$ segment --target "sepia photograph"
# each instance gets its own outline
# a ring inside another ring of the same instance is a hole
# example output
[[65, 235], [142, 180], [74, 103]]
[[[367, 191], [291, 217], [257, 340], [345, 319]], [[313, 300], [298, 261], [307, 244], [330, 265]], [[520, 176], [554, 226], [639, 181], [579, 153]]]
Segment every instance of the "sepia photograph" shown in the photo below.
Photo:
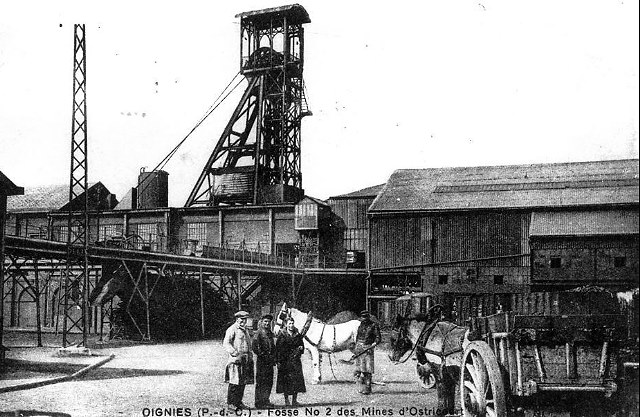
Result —
[[156, 1], [144, 0], [98, 2], [33, 0], [0, 5], [0, 416], [95, 417], [356, 417], [476, 416], [481, 417], [640, 417], [640, 349], [638, 296], [640, 291], [639, 4], [633, 1], [399, 0], [393, 3], [325, 0]]

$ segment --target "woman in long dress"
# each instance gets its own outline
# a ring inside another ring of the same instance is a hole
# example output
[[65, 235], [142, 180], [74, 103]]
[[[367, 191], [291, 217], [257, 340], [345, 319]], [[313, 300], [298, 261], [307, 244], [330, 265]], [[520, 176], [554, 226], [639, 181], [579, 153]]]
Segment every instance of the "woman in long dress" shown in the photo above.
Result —
[[[299, 406], [297, 399], [297, 393], [306, 392], [306, 388], [302, 369], [301, 356], [304, 350], [303, 337], [295, 327], [293, 318], [286, 318], [285, 328], [281, 329], [277, 337], [276, 344], [276, 354], [278, 371], [277, 376], [276, 393], [284, 393], [285, 405]], [[288, 400], [291, 395], [291, 402]]]

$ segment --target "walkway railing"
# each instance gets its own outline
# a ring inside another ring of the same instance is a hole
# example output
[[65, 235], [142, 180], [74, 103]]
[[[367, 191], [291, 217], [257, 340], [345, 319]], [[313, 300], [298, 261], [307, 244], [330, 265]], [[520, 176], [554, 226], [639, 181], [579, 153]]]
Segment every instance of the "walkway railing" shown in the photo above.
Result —
[[[258, 250], [250, 250], [246, 248], [234, 248], [226, 246], [201, 245], [199, 251], [189, 250], [180, 244], [168, 250], [167, 236], [158, 236], [157, 241], [147, 241], [137, 234], [129, 234], [104, 237], [100, 235], [99, 240], [90, 241], [90, 246], [95, 246], [135, 250], [139, 250], [156, 253], [182, 255], [190, 252], [192, 256], [199, 256], [205, 258], [234, 261], [251, 264], [287, 267], [305, 269], [346, 269], [352, 266], [344, 261], [324, 256], [300, 256], [292, 253], [276, 254], [264, 253], [258, 246]], [[44, 226], [29, 226], [22, 229], [17, 234], [15, 229], [7, 228], [6, 235], [11, 236], [26, 237], [32, 239], [61, 242], [66, 243], [66, 229], [61, 234], [60, 230], [54, 228], [53, 232]], [[91, 239], [97, 239], [94, 234]]]
[[244, 249], [237, 249], [204, 245], [203, 248], [202, 257], [207, 258], [211, 258], [235, 261], [254, 264], [278, 266], [296, 268], [300, 268], [301, 266], [294, 255], [290, 254], [276, 255], [266, 253], [251, 251]]

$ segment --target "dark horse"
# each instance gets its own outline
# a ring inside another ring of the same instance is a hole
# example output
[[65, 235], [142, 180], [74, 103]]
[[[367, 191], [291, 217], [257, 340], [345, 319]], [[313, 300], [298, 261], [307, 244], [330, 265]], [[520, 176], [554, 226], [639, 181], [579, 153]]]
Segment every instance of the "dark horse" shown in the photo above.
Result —
[[[397, 315], [391, 338], [391, 345], [392, 351], [389, 357], [395, 363], [403, 363], [415, 352], [418, 362], [418, 372], [424, 384], [428, 387], [436, 385], [438, 400], [438, 408], [449, 413], [454, 413], [455, 386], [459, 378], [460, 367], [464, 347], [468, 342], [466, 328], [441, 320], [442, 312], [441, 306], [437, 305], [430, 309], [426, 315], [406, 316]], [[404, 360], [400, 360], [408, 351], [412, 351]], [[431, 380], [435, 383], [427, 383]]]

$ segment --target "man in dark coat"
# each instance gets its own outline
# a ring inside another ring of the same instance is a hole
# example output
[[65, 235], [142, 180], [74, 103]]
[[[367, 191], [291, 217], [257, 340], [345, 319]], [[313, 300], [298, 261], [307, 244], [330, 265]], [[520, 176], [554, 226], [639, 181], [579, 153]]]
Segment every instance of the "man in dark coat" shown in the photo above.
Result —
[[269, 398], [273, 386], [275, 359], [275, 348], [274, 335], [271, 328], [273, 318], [272, 314], [263, 315], [260, 321], [260, 326], [253, 339], [252, 348], [256, 356], [255, 399], [255, 408], [269, 408], [274, 407]]
[[372, 375], [374, 372], [374, 350], [381, 340], [380, 330], [378, 324], [372, 321], [369, 311], [365, 310], [360, 313], [361, 323], [357, 331], [355, 352], [357, 356], [356, 359], [356, 371], [360, 377], [360, 386], [359, 393], [367, 395], [371, 393]]

